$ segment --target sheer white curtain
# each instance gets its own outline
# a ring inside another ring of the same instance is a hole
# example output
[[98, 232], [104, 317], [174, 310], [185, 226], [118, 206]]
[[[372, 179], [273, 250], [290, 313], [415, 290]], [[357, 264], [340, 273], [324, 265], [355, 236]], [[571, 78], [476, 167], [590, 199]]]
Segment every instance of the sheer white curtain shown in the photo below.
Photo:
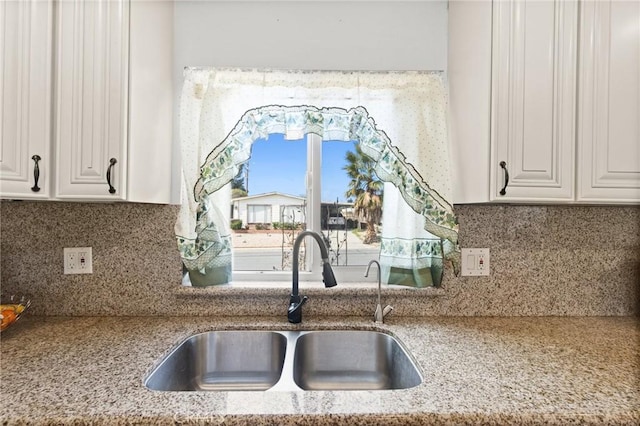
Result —
[[433, 247], [440, 247], [439, 256], [453, 261], [454, 269], [458, 270], [457, 225], [453, 211], [447, 133], [447, 93], [443, 74], [427, 72], [325, 72], [186, 68], [180, 110], [180, 127], [183, 166], [182, 205], [175, 229], [181, 255], [195, 285], [211, 285], [229, 282], [231, 278], [231, 243], [228, 215], [230, 198], [228, 182], [237, 174], [239, 165], [249, 159], [252, 142], [271, 133], [284, 133], [287, 138], [296, 139], [313, 132], [328, 140], [357, 140], [366, 154], [376, 161], [376, 172], [379, 178], [395, 186], [397, 195], [407, 203], [413, 215], [411, 229], [399, 229], [394, 224], [407, 223], [392, 216], [406, 214], [385, 206], [384, 234], [387, 250], [381, 257], [382, 267], [403, 269], [428, 264], [423, 260], [411, 262], [407, 259], [438, 257], [437, 250], [426, 250], [425, 238], [434, 239]]
[[440, 238], [424, 229], [425, 216], [414, 211], [404, 200], [401, 193], [393, 184], [385, 183], [384, 187], [383, 210], [384, 214], [382, 227], [380, 259], [382, 279], [384, 283], [420, 287], [427, 287], [440, 285], [443, 272], [443, 244]]

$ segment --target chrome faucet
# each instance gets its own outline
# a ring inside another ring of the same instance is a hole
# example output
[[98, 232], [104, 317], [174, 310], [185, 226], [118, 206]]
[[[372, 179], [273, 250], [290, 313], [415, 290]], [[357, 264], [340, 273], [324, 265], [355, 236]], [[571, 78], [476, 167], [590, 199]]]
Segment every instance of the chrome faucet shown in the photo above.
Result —
[[378, 272], [378, 285], [377, 300], [377, 304], [374, 315], [374, 322], [379, 323], [384, 323], [384, 317], [393, 310], [392, 306], [388, 305], [383, 309], [381, 305], [381, 268], [379, 262], [375, 260], [371, 260], [368, 265], [364, 276], [368, 278], [369, 271], [372, 264], [376, 264]]
[[299, 270], [298, 272], [299, 262], [298, 258], [300, 246], [306, 236], [312, 236], [316, 241], [320, 247], [323, 269], [322, 274], [324, 284], [326, 288], [333, 287], [337, 285], [335, 277], [329, 261], [327, 248], [320, 235], [313, 231], [305, 230], [299, 234], [294, 242], [293, 249], [293, 262], [292, 267], [293, 271], [292, 282], [292, 292], [290, 296], [290, 300], [287, 314], [289, 323], [300, 323], [302, 319], [302, 305], [308, 300], [308, 296], [299, 296]]

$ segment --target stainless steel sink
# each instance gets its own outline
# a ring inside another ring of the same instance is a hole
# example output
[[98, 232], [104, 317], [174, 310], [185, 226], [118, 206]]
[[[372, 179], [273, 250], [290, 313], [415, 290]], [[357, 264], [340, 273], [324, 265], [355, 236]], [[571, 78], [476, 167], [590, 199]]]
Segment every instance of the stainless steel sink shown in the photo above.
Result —
[[306, 334], [297, 339], [294, 361], [293, 375], [296, 384], [304, 390], [372, 390], [405, 389], [420, 385], [422, 379], [414, 363], [396, 339], [389, 335], [370, 331], [319, 331]]
[[146, 379], [145, 384], [150, 390], [169, 391], [244, 391], [378, 390], [405, 389], [419, 385], [423, 381], [417, 367], [403, 347], [394, 337], [380, 332], [355, 330], [327, 331], [248, 331], [213, 331], [192, 336], [180, 344], [164, 358]]
[[270, 388], [280, 379], [284, 362], [287, 343], [286, 337], [281, 333], [265, 331], [215, 331], [192, 336], [174, 349], [148, 377], [145, 384], [149, 389], [165, 391], [202, 391], [213, 390], [222, 391], [245, 390], [265, 390]]

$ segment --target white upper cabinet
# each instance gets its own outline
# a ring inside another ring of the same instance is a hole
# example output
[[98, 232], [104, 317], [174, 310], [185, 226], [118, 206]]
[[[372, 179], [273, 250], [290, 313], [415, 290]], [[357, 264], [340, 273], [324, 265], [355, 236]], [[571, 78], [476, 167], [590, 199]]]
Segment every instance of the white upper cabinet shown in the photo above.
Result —
[[578, 143], [578, 201], [591, 202], [640, 202], [640, 1], [584, 1], [581, 8], [580, 57]]
[[174, 5], [173, 1], [150, 1], [132, 0], [130, 6], [129, 57], [128, 155], [127, 164], [127, 200], [136, 202], [159, 203], [168, 203], [179, 202], [179, 193], [172, 198], [172, 181], [179, 182], [180, 167], [172, 167], [174, 86], [173, 79], [173, 37]]
[[[495, 202], [613, 204], [640, 203], [640, 2], [620, 0], [565, 0], [547, 1], [525, 0], [467, 1], [461, 0], [451, 3], [449, 17], [449, 64], [454, 162], [457, 167], [455, 203]], [[488, 171], [485, 165], [485, 155], [490, 155]], [[485, 18], [490, 11], [492, 19]]]
[[66, 0], [58, 3], [56, 46], [57, 50], [55, 111], [56, 129], [54, 139], [58, 169], [56, 184], [56, 196], [60, 198], [126, 199], [128, 78], [129, 36], [129, 2], [125, 0], [100, 2], [79, 0]]
[[558, 1], [514, 0], [493, 2], [492, 103], [491, 127], [491, 175], [490, 198], [495, 201], [554, 201], [558, 200], [569, 201], [574, 199], [574, 177], [577, 62], [578, 5], [576, 1], [566, 0]]
[[450, 133], [454, 195], [454, 204], [480, 203], [489, 201], [490, 133], [491, 63], [492, 3], [488, 1], [449, 1], [448, 16], [448, 70], [450, 101]]
[[52, 163], [50, 146], [51, 122], [50, 109], [52, 81], [51, 77], [53, 12], [53, 5], [51, 1], [34, 0], [30, 1], [0, 1], [0, 95], [0, 193], [5, 197], [45, 199], [50, 196], [51, 163]]
[[[1, 119], [0, 197], [5, 198], [25, 199], [31, 198], [84, 201], [122, 200], [135, 202], [170, 203], [172, 183], [173, 84], [172, 80], [173, 32], [173, 3], [162, 1], [124, 0], [94, 1], [75, 0], [29, 1], [0, 1], [0, 61]], [[40, 158], [37, 170], [33, 158]], [[36, 191], [36, 176], [40, 190]]]

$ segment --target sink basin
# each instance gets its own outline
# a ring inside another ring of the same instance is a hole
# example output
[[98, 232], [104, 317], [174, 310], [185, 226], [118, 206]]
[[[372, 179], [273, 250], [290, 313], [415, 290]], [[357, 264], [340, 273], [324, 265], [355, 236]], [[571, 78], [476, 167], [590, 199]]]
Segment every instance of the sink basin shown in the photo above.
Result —
[[410, 388], [420, 384], [422, 379], [414, 363], [396, 339], [389, 335], [377, 332], [376, 331], [319, 331], [306, 334], [297, 339], [294, 361], [294, 381], [302, 390], [377, 390]]
[[164, 358], [146, 379], [145, 384], [150, 390], [167, 391], [284, 391], [345, 390], [381, 390], [404, 389], [419, 385], [423, 381], [417, 367], [400, 343], [394, 337], [380, 332], [355, 330], [325, 331], [215, 331], [194, 335], [180, 344]]
[[214, 331], [191, 336], [170, 353], [148, 377], [145, 384], [149, 389], [165, 391], [203, 391], [266, 390], [273, 386], [281, 377], [287, 343], [286, 337], [280, 333], [265, 331]]

